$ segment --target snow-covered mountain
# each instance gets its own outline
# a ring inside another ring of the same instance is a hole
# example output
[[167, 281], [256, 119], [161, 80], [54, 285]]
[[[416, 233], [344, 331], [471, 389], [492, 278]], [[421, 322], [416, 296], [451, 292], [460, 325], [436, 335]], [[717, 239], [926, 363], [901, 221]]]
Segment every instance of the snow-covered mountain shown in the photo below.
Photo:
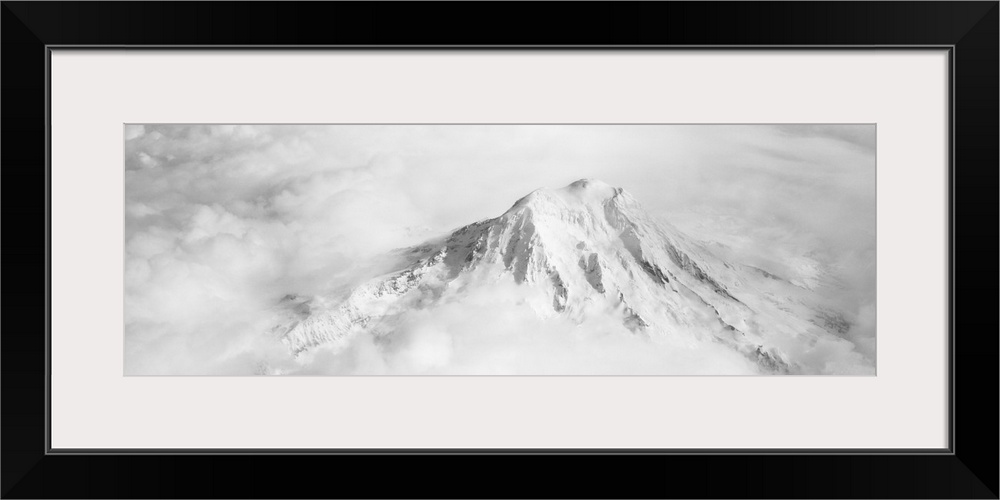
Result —
[[670, 340], [676, 344], [707, 342], [723, 344], [751, 361], [760, 373], [811, 373], [799, 361], [815, 344], [847, 342], [837, 335], [846, 326], [836, 312], [818, 310], [809, 297], [809, 290], [761, 269], [721, 259], [665, 222], [654, 220], [627, 191], [596, 180], [582, 179], [560, 189], [539, 189], [522, 198], [501, 216], [467, 225], [446, 236], [400, 251], [400, 265], [392, 272], [373, 279], [340, 295], [305, 297], [289, 294], [281, 301], [283, 318], [273, 332], [296, 356], [320, 346], [342, 345], [358, 334], [390, 339], [406, 313], [431, 307], [445, 297], [456, 297], [471, 289], [513, 283], [525, 291], [524, 305], [543, 318], [560, 317], [582, 324], [596, 315], [613, 318], [635, 335], [647, 337], [652, 341]]

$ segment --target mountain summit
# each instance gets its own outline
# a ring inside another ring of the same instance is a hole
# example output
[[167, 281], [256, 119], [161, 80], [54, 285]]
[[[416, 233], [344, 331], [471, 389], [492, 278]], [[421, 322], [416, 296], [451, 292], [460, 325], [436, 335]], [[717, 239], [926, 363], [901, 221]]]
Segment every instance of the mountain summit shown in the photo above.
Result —
[[459, 296], [471, 289], [511, 283], [525, 292], [525, 305], [541, 318], [561, 317], [582, 325], [596, 317], [615, 320], [636, 335], [680, 343], [708, 342], [721, 344], [744, 355], [762, 373], [793, 373], [799, 370], [775, 340], [789, 336], [826, 334], [796, 313], [802, 305], [777, 298], [772, 291], [778, 278], [748, 266], [722, 261], [669, 225], [655, 221], [628, 192], [595, 179], [581, 179], [559, 189], [539, 189], [518, 200], [501, 216], [464, 226], [443, 237], [402, 251], [403, 263], [396, 271], [370, 280], [339, 299], [286, 296], [283, 302], [286, 318], [274, 331], [293, 352], [299, 354], [321, 345], [337, 345], [356, 335], [373, 335], [378, 338], [391, 339], [400, 321], [410, 312], [434, 306], [445, 297]]

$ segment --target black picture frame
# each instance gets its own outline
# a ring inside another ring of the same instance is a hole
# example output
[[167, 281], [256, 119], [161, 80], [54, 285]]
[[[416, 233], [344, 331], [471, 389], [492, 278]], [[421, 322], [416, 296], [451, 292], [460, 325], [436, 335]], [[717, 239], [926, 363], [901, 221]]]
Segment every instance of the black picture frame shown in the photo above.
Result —
[[[219, 2], [3, 2], [2, 7], [2, 164], [7, 181], [3, 190], [4, 260], [9, 264], [7, 286], [3, 288], [2, 383], [2, 497], [7, 498], [130, 498], [497, 497], [880, 498], [998, 498], [998, 348], [996, 300], [998, 148], [998, 62], [998, 2], [847, 2], [426, 3]], [[627, 450], [476, 450], [356, 450], [349, 454], [212, 450], [68, 453], [50, 449], [48, 438], [49, 201], [48, 196], [48, 61], [52, 50], [123, 48], [224, 48], [449, 48], [465, 50], [563, 48], [666, 50], [676, 48], [891, 49], [941, 47], [949, 51], [951, 76], [950, 261], [951, 436], [949, 449], [920, 452], [688, 450], [662, 453]]]

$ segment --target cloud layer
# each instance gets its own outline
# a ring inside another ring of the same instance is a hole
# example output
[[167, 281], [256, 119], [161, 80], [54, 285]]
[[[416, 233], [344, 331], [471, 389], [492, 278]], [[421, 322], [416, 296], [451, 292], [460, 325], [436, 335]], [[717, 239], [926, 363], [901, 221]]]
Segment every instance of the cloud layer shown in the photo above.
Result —
[[[794, 259], [806, 256], [834, 270], [842, 286], [828, 293], [831, 307], [845, 311], [853, 325], [847, 336], [862, 354], [874, 359], [875, 154], [872, 126], [361, 126], [131, 125], [125, 127], [126, 373], [249, 374], [265, 365], [300, 373], [443, 371], [486, 360], [502, 367], [503, 345], [518, 353], [519, 362], [531, 365], [534, 353], [548, 352], [551, 366], [587, 358], [586, 346], [599, 346], [642, 367], [643, 349], [601, 344], [603, 329], [556, 336], [565, 325], [529, 324], [518, 331], [546, 331], [551, 335], [498, 340], [510, 327], [473, 328], [475, 302], [444, 307], [432, 317], [416, 316], [395, 350], [359, 343], [343, 353], [320, 353], [307, 365], [292, 361], [282, 346], [263, 334], [272, 326], [275, 304], [285, 293], [314, 294], [350, 285], [380, 267], [377, 256], [477, 220], [498, 215], [520, 197], [538, 187], [558, 187], [585, 176], [627, 188], [651, 212], [694, 234], [726, 234], [729, 253], [776, 273], [795, 274]], [[512, 324], [541, 320], [522, 318], [515, 308], [506, 313]], [[741, 370], [738, 360], [728, 368]]]

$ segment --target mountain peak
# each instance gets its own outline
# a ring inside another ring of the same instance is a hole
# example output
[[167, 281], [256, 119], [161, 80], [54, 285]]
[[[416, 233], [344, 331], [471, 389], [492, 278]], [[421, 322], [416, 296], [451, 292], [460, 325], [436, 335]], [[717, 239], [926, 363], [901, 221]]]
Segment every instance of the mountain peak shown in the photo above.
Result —
[[579, 203], [590, 204], [594, 203], [601, 204], [623, 193], [623, 189], [612, 186], [602, 181], [594, 179], [585, 178], [576, 181], [562, 188], [555, 191], [563, 200], [571, 204], [574, 202]]
[[379, 337], [392, 334], [399, 318], [412, 307], [428, 307], [462, 297], [468, 291], [504, 283], [515, 285], [518, 300], [543, 319], [559, 315], [578, 324], [591, 318], [608, 317], [633, 333], [649, 336], [657, 342], [677, 342], [686, 346], [704, 340], [721, 343], [739, 352], [765, 372], [786, 372], [790, 369], [778, 350], [766, 346], [748, 306], [727, 289], [740, 286], [736, 268], [716, 259], [678, 233], [666, 229], [645, 213], [631, 194], [599, 180], [583, 178], [561, 188], [539, 188], [521, 199], [503, 215], [461, 227], [447, 236], [410, 249], [396, 271], [374, 278], [353, 290], [335, 306], [327, 306], [293, 297], [286, 298], [287, 320], [281, 337], [296, 354], [364, 331]]
[[561, 189], [568, 190], [595, 190], [606, 191], [615, 189], [614, 187], [600, 180], [589, 178], [582, 178], [574, 182]]
[[561, 188], [556, 189], [544, 188], [538, 189], [521, 198], [512, 206], [511, 211], [530, 204], [543, 203], [558, 200], [569, 206], [599, 206], [612, 199], [621, 195], [628, 196], [622, 188], [618, 188], [599, 180], [588, 178], [583, 178]]

